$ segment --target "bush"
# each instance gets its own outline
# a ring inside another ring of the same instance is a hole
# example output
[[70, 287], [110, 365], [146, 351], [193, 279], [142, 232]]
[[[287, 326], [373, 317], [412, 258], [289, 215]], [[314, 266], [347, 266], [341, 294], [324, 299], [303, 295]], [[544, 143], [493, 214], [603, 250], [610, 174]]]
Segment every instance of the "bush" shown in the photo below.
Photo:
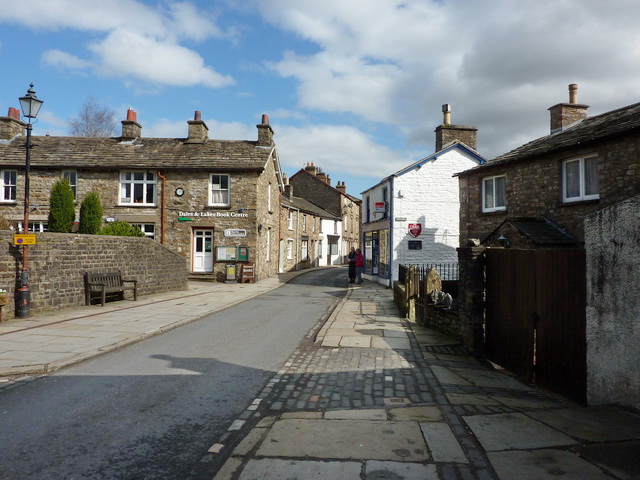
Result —
[[80, 218], [79, 233], [84, 234], [96, 234], [100, 231], [102, 224], [102, 220], [103, 210], [99, 196], [96, 192], [93, 191], [87, 194], [82, 203], [80, 209]]
[[53, 185], [50, 196], [50, 209], [48, 219], [48, 230], [52, 232], [67, 233], [71, 232], [75, 218], [75, 213], [74, 196], [73, 191], [67, 179], [60, 179]]
[[145, 235], [139, 228], [132, 225], [126, 222], [122, 221], [116, 221], [106, 225], [100, 230], [99, 234], [102, 235], [126, 236], [133, 237], [145, 237]]

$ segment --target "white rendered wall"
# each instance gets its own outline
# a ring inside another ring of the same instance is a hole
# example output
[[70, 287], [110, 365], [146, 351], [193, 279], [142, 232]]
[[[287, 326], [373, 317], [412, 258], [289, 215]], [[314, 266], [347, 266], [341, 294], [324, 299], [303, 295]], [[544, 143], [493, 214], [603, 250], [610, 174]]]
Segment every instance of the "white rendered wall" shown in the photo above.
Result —
[[[454, 148], [417, 168], [395, 178], [392, 201], [393, 209], [391, 213], [393, 224], [392, 248], [394, 259], [392, 267], [392, 281], [397, 280], [399, 264], [447, 263], [458, 261], [456, 249], [459, 245], [459, 193], [458, 178], [454, 174], [473, 167], [479, 163], [475, 158], [463, 150]], [[412, 223], [422, 223], [422, 233], [415, 238], [409, 234], [408, 227]], [[422, 250], [408, 250], [408, 240], [422, 240]], [[406, 221], [395, 221], [397, 217], [406, 218]]]

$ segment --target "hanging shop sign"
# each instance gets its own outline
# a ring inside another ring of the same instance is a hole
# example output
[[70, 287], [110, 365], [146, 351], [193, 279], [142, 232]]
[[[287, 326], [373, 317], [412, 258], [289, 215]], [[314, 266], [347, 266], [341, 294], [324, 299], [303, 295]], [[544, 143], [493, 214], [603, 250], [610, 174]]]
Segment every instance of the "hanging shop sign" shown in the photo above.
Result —
[[377, 212], [386, 212], [386, 202], [375, 202], [374, 207], [374, 211]]
[[247, 233], [246, 229], [225, 229], [224, 232], [224, 237], [246, 237]]
[[422, 230], [422, 224], [418, 223], [415, 224], [411, 223], [409, 224], [408, 225], [408, 230], [409, 234], [415, 238], [416, 238], [421, 234]]

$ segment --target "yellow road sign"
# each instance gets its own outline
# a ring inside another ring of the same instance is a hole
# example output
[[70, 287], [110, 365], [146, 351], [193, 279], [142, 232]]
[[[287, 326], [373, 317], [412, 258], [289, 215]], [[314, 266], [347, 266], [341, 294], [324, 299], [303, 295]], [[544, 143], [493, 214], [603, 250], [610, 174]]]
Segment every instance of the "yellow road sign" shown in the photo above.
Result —
[[14, 234], [14, 245], [35, 245], [36, 243], [36, 234]]

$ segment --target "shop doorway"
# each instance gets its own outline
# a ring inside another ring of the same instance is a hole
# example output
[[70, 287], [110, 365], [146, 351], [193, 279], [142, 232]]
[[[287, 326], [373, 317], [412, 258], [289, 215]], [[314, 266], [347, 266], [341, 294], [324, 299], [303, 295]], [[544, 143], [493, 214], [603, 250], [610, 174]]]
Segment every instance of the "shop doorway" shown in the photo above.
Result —
[[193, 273], [209, 273], [213, 272], [213, 229], [193, 229]]

